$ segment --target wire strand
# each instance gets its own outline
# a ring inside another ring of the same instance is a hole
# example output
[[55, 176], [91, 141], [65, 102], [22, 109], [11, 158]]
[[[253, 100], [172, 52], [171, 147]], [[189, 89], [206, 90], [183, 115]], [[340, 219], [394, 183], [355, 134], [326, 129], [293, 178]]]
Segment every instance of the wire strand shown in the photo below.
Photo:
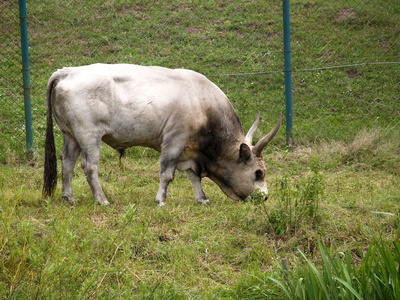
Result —
[[[294, 73], [297, 72], [307, 72], [325, 70], [332, 69], [345, 68], [358, 66], [377, 65], [396, 64], [400, 64], [400, 62], [373, 62], [369, 63], [361, 63], [344, 65], [325, 67], [306, 69], [295, 69], [290, 71]], [[282, 73], [286, 72], [283, 69], [279, 71], [258, 72], [246, 73], [234, 73], [222, 74], [218, 74], [206, 75], [209, 77], [213, 77], [232, 76], [237, 76], [258, 75], [264, 75], [278, 73]]]

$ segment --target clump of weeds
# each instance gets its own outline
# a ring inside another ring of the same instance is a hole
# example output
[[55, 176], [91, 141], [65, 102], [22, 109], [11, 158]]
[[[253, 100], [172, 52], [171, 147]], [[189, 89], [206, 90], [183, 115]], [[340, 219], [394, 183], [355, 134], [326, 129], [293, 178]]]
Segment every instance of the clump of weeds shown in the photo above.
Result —
[[275, 193], [277, 196], [277, 205], [271, 209], [264, 206], [262, 209], [265, 214], [271, 232], [279, 237], [288, 234], [295, 234], [298, 229], [304, 224], [315, 225], [320, 222], [320, 218], [319, 203], [324, 194], [325, 187], [323, 174], [320, 171], [320, 164], [319, 159], [312, 156], [309, 160], [310, 173], [304, 180], [296, 180], [292, 175], [287, 173], [276, 180], [275, 187]]

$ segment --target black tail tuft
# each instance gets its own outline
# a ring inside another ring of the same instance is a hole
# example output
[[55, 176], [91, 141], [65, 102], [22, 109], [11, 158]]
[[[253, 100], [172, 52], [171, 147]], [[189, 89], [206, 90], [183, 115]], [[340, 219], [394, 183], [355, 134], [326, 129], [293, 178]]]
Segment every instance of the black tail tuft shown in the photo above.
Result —
[[49, 83], [47, 90], [47, 121], [46, 128], [45, 151], [44, 176], [44, 182], [42, 192], [43, 197], [47, 197], [53, 194], [57, 184], [57, 162], [55, 145], [53, 129], [52, 110], [52, 99], [53, 89], [59, 81], [56, 79]]
[[125, 149], [123, 148], [119, 148], [117, 150], [120, 154], [119, 160], [120, 162], [120, 166], [121, 164], [121, 160], [123, 156], [125, 153]]

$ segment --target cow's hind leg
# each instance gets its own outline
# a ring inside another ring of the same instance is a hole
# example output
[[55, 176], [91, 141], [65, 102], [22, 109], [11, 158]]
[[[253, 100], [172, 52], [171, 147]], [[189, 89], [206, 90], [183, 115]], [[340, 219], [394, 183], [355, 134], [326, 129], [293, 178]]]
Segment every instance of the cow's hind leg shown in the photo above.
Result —
[[82, 147], [82, 166], [93, 195], [95, 199], [99, 205], [110, 205], [101, 187], [98, 175], [98, 169], [100, 157], [101, 140], [92, 141], [92, 144], [89, 140], [85, 144], [90, 146]]
[[73, 194], [72, 185], [72, 181], [73, 171], [78, 157], [81, 151], [78, 142], [71, 136], [66, 133], [63, 137], [64, 137], [64, 142], [63, 149], [60, 156], [62, 165], [62, 198], [66, 201], [73, 204], [75, 201]]

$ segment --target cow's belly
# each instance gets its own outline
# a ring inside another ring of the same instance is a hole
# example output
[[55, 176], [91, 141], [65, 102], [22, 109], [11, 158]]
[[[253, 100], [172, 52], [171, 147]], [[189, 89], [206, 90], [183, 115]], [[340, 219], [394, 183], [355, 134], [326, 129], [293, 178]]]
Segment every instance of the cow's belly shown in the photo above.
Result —
[[113, 148], [117, 149], [124, 148], [128, 148], [134, 146], [142, 146], [154, 148], [155, 150], [160, 151], [161, 138], [162, 134], [155, 123], [153, 128], [151, 124], [143, 123], [125, 123], [117, 122], [111, 126], [106, 126], [101, 140]]

